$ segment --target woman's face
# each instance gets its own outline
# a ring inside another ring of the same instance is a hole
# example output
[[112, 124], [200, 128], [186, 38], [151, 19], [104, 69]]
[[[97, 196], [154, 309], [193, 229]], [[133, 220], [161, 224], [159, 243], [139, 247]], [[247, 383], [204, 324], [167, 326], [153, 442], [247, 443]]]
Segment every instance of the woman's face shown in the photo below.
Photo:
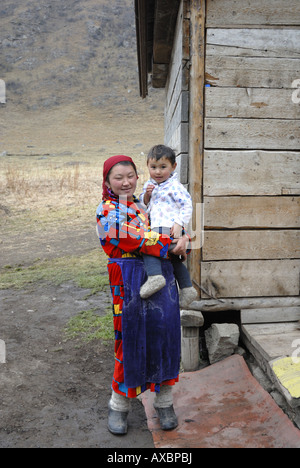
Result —
[[106, 181], [106, 186], [111, 189], [114, 194], [119, 197], [121, 196], [126, 197], [128, 201], [133, 201], [133, 196], [136, 189], [137, 181], [138, 177], [132, 165], [128, 165], [125, 166], [121, 164], [117, 164], [111, 169], [108, 181]]

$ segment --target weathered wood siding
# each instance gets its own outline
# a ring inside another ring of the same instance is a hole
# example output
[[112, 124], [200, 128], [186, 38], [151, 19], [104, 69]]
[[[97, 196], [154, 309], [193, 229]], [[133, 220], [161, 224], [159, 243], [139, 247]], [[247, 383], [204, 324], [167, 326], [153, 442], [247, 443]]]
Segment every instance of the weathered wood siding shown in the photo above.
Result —
[[300, 2], [296, 0], [262, 0], [256, 1], [208, 0], [206, 15], [206, 50], [205, 69], [206, 73], [205, 110], [203, 190], [205, 211], [204, 218], [205, 229], [201, 268], [201, 283], [204, 290], [212, 297], [290, 296], [299, 294], [300, 246], [299, 226], [300, 214], [300, 152], [300, 105], [292, 98], [295, 93], [295, 80], [300, 79]]
[[189, 57], [189, 23], [186, 19], [187, 2], [181, 2], [176, 28], [175, 37], [169, 74], [166, 87], [165, 128], [165, 144], [175, 149], [178, 155], [177, 161], [178, 165], [178, 171], [182, 184], [188, 184], [188, 144], [189, 126], [188, 122], [189, 118], [189, 71], [188, 67]]
[[[200, 190], [204, 211], [204, 241], [200, 256], [192, 256], [194, 283], [201, 287], [202, 298], [267, 297], [299, 295], [300, 260], [300, 176], [300, 88], [300, 39], [300, 0], [294, 0], [210, 0], [198, 2], [198, 13], [206, 16], [206, 34], [204, 66], [206, 87], [202, 89], [201, 75], [198, 99], [204, 104], [204, 112], [199, 104], [199, 123], [190, 108], [198, 109], [192, 102], [191, 87], [193, 68], [192, 53], [200, 44], [193, 44], [191, 4], [197, 12], [196, 1], [182, 0], [177, 23], [172, 58], [166, 90], [165, 143], [175, 148], [179, 154], [179, 171], [182, 183], [193, 185], [190, 191]], [[189, 164], [189, 149], [191, 153], [191, 129], [199, 128], [199, 149], [199, 181], [194, 173], [196, 165]]]

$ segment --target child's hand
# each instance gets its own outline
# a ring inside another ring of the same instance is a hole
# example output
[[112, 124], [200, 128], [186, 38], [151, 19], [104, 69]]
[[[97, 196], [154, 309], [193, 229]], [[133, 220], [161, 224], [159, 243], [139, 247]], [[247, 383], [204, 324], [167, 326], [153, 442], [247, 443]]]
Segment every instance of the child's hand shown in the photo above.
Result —
[[177, 239], [182, 237], [182, 230], [183, 230], [182, 226], [176, 223], [174, 223], [173, 227], [171, 229], [170, 233], [173, 238]]
[[155, 186], [151, 184], [150, 183], [147, 187], [146, 191], [144, 195], [144, 204], [147, 205], [149, 204], [152, 194], [153, 190], [154, 190]]

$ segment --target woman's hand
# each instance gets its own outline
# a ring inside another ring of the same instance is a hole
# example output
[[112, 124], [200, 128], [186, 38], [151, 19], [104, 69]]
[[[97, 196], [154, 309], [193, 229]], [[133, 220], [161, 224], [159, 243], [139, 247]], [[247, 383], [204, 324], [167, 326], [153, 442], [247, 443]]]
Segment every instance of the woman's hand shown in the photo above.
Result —
[[182, 235], [183, 227], [180, 225], [176, 223], [175, 222], [170, 231], [170, 235], [174, 238], [177, 238], [175, 239], [182, 237]]
[[172, 254], [180, 256], [185, 260], [186, 260], [187, 256], [186, 251], [188, 246], [189, 240], [188, 236], [185, 235], [178, 239], [174, 239], [172, 242], [172, 244], [176, 244], [175, 248], [172, 250]]

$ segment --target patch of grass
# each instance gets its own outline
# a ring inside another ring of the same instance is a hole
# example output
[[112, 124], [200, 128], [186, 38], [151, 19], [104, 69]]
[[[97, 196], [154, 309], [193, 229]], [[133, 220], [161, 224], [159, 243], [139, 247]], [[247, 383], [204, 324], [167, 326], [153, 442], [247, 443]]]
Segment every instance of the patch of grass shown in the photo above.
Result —
[[105, 290], [109, 283], [106, 266], [106, 258], [103, 254], [100, 249], [96, 249], [86, 254], [78, 256], [61, 257], [56, 259], [39, 261], [29, 266], [22, 266], [12, 267], [6, 266], [0, 273], [0, 289], [6, 289], [13, 288], [20, 289], [31, 284], [42, 281], [46, 281], [58, 285], [68, 281], [73, 281], [81, 288], [91, 289], [91, 294], [95, 294], [99, 291]]
[[76, 339], [83, 342], [89, 342], [96, 339], [107, 341], [115, 339], [114, 338], [113, 319], [113, 315], [111, 311], [104, 316], [101, 317], [94, 313], [96, 309], [91, 309], [89, 310], [80, 312], [80, 313], [70, 319], [66, 326], [64, 331], [66, 340], [72, 340]]

